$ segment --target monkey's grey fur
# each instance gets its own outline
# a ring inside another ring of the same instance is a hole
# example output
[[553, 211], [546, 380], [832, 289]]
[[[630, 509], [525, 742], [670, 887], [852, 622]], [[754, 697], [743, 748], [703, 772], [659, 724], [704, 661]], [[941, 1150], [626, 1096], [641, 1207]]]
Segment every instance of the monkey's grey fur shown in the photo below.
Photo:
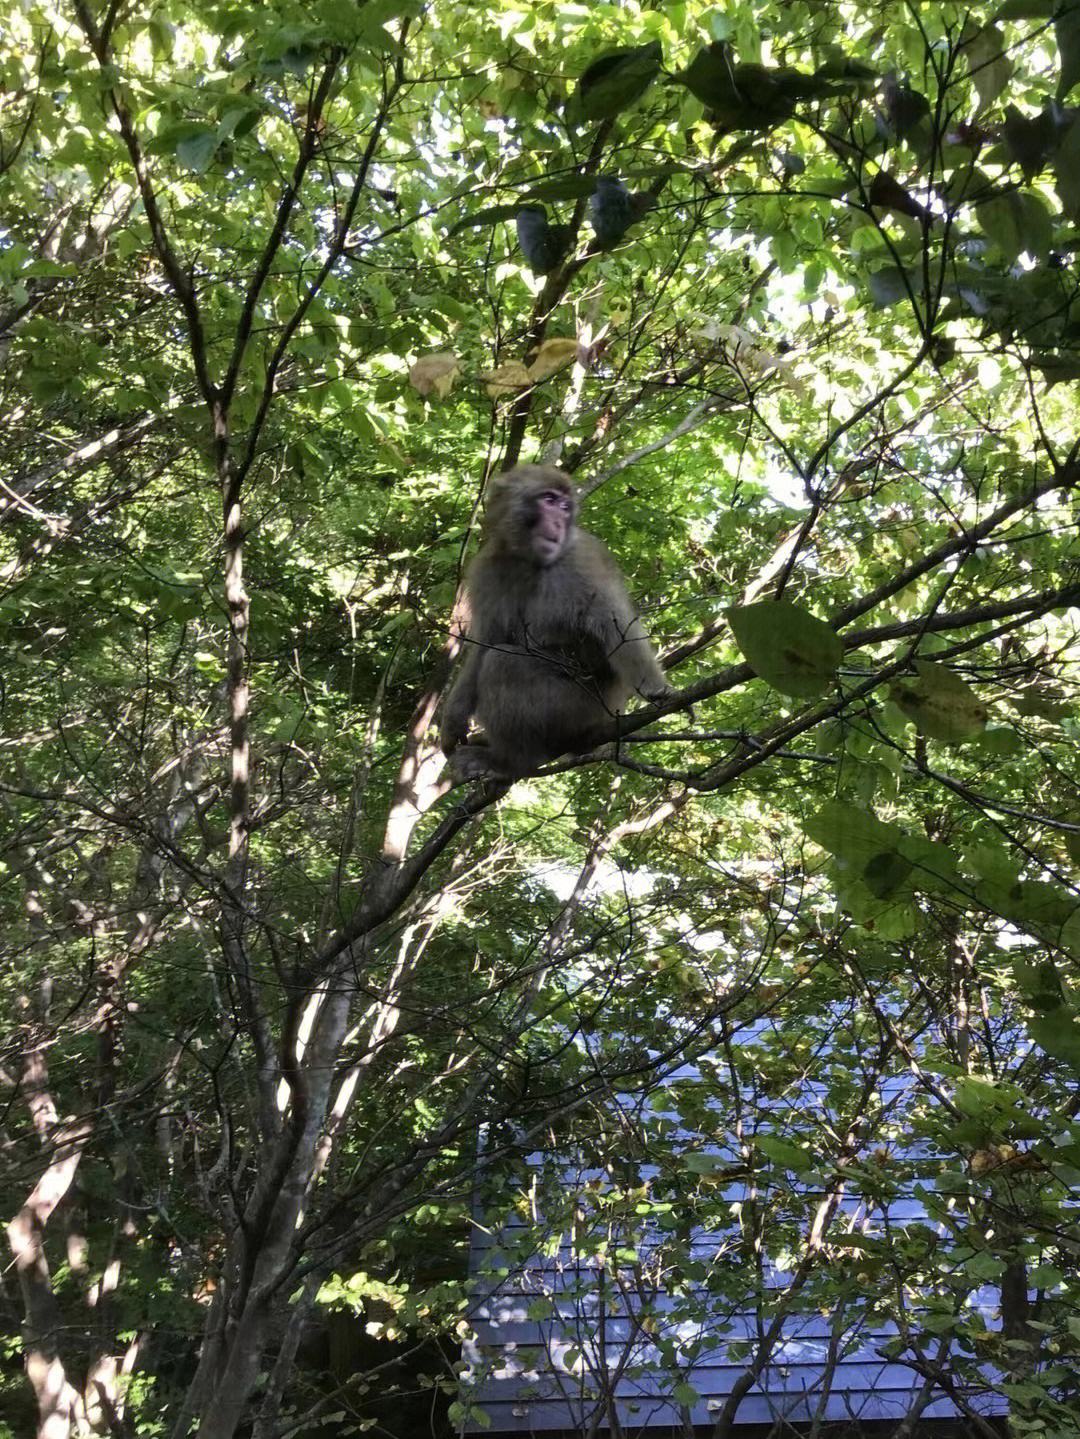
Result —
[[[554, 467], [522, 464], [493, 483], [485, 515], [485, 541], [467, 576], [468, 615], [464, 663], [445, 705], [440, 741], [460, 778], [513, 779], [564, 753], [586, 750], [612, 731], [614, 717], [634, 694], [649, 699], [669, 693], [669, 686], [626, 590], [619, 568], [603, 543], [575, 525], [577, 498], [569, 476]], [[470, 721], [475, 719], [483, 729], [483, 739], [467, 744]], [[561, 548], [543, 529], [561, 531]], [[566, 517], [547, 518], [553, 509]]]

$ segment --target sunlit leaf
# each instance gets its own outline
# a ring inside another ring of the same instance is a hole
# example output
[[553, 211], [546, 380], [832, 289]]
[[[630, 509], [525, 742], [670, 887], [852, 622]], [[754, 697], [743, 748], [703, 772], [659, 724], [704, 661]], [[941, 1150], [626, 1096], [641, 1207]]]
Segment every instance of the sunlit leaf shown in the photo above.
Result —
[[214, 158], [219, 141], [215, 130], [209, 130], [186, 136], [177, 143], [175, 152], [178, 160], [188, 169], [199, 174], [204, 173]]
[[979, 223], [984, 231], [999, 247], [1009, 261], [1015, 260], [1020, 253], [1025, 251], [1035, 257], [1045, 256], [1053, 241], [1053, 229], [1050, 214], [1044, 202], [1037, 196], [1029, 192], [1009, 191], [976, 205], [976, 212]]
[[494, 399], [502, 398], [527, 387], [533, 383], [533, 379], [525, 365], [519, 361], [511, 361], [479, 376], [480, 381], [485, 384], [488, 395]]
[[825, 623], [797, 605], [781, 599], [728, 610], [727, 617], [739, 648], [755, 672], [775, 689], [794, 697], [811, 698], [820, 694], [832, 684], [843, 655], [843, 646], [835, 632]]
[[530, 357], [527, 371], [530, 381], [537, 382], [544, 380], [572, 363], [578, 357], [579, 347], [577, 338], [555, 337], [544, 341]]
[[829, 801], [814, 814], [803, 821], [803, 828], [810, 838], [860, 874], [864, 874], [868, 866], [883, 856], [894, 854], [903, 834], [897, 826], [884, 823], [870, 812], [840, 801]]
[[945, 666], [918, 659], [915, 663], [917, 674], [914, 678], [906, 677], [895, 682], [890, 689], [890, 698], [926, 737], [950, 743], [960, 743], [982, 733], [987, 723], [988, 712], [984, 703], [965, 681]]
[[803, 1172], [814, 1167], [815, 1157], [808, 1151], [773, 1134], [759, 1131], [754, 1137], [754, 1146], [780, 1167], [797, 1172]]
[[457, 356], [448, 352], [441, 352], [419, 357], [409, 370], [409, 381], [421, 396], [426, 397], [433, 395], [439, 399], [444, 399], [451, 393], [459, 374]]
[[995, 101], [1008, 83], [1013, 67], [1005, 49], [1004, 37], [996, 25], [990, 24], [980, 27], [969, 19], [962, 36], [961, 42], [973, 82], [979, 97], [980, 109], [984, 109]]

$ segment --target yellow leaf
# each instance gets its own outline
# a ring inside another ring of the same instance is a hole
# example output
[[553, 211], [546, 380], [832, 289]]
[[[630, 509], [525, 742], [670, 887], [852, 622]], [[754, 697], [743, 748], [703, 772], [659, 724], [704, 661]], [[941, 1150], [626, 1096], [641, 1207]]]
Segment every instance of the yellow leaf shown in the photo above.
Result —
[[529, 376], [533, 382], [540, 382], [573, 362], [577, 357], [579, 348], [576, 338], [553, 338], [543, 342], [533, 354], [528, 369]]
[[409, 381], [417, 392], [425, 398], [433, 394], [438, 399], [444, 399], [449, 395], [459, 375], [458, 363], [455, 355], [449, 352], [438, 352], [419, 357], [409, 370]]
[[916, 678], [902, 677], [893, 683], [889, 692], [890, 698], [924, 735], [930, 738], [956, 744], [981, 734], [986, 727], [988, 712], [978, 695], [957, 675], [943, 665], [923, 660], [915, 660]]
[[528, 387], [534, 381], [529, 371], [520, 361], [511, 361], [478, 377], [486, 384], [487, 394], [494, 400]]

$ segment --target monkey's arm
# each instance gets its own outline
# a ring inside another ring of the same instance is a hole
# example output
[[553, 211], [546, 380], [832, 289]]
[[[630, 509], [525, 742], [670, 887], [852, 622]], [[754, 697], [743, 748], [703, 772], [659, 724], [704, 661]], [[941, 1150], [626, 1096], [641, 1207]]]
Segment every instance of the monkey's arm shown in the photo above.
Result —
[[609, 650], [609, 661], [619, 677], [629, 689], [646, 699], [656, 699], [671, 693], [671, 688], [641, 621], [631, 609], [628, 616], [617, 614], [613, 616], [615, 647]]
[[608, 661], [626, 687], [643, 698], [656, 699], [671, 692], [671, 688], [627, 590], [619, 567], [606, 548], [595, 541], [589, 564], [601, 575], [600, 601], [596, 607], [595, 617]]
[[440, 731], [440, 746], [446, 755], [467, 740], [470, 721], [475, 713], [478, 695], [478, 682], [482, 651], [475, 646], [469, 646], [462, 666], [445, 704]]

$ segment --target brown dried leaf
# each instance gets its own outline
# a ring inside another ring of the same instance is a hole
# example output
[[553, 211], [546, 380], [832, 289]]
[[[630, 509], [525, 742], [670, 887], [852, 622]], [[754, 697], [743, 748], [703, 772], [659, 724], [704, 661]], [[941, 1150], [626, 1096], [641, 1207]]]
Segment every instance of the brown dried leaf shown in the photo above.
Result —
[[575, 338], [560, 337], [546, 340], [533, 352], [528, 369], [528, 373], [532, 382], [536, 383], [546, 379], [571, 363], [577, 358], [579, 349], [578, 342]]
[[459, 375], [457, 356], [449, 352], [439, 352], [419, 357], [409, 371], [409, 381], [417, 392], [424, 398], [434, 395], [438, 399], [444, 399], [450, 394]]
[[532, 385], [534, 378], [524, 364], [519, 361], [512, 361], [499, 366], [490, 372], [480, 375], [480, 379], [486, 386], [487, 393], [491, 399], [499, 399]]

